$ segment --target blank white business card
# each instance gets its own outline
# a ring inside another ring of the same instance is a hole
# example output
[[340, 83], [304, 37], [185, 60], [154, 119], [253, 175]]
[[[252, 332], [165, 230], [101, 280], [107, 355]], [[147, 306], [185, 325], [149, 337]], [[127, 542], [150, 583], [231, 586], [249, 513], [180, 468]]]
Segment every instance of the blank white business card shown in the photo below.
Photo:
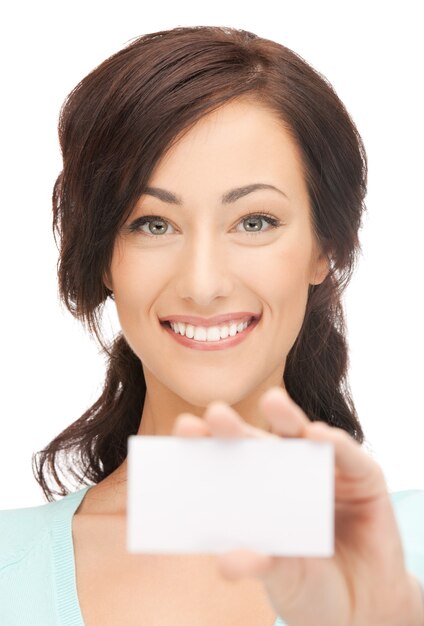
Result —
[[170, 436], [134, 436], [128, 438], [128, 488], [127, 551], [135, 553], [219, 553], [239, 549], [248, 549], [271, 555], [331, 557], [334, 553], [334, 450], [332, 444], [301, 439], [267, 438], [193, 438]]

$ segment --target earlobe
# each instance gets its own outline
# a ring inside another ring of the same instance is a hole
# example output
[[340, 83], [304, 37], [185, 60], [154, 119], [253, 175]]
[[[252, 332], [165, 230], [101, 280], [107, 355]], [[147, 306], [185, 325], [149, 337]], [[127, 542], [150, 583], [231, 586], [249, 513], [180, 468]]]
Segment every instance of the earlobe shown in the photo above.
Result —
[[331, 264], [331, 260], [329, 256], [324, 254], [321, 254], [317, 262], [315, 269], [315, 273], [314, 278], [311, 284], [316, 285], [321, 284], [325, 280], [328, 275], [330, 271]]
[[108, 272], [105, 272], [103, 275], [102, 280], [105, 287], [111, 291], [113, 291], [112, 285]]

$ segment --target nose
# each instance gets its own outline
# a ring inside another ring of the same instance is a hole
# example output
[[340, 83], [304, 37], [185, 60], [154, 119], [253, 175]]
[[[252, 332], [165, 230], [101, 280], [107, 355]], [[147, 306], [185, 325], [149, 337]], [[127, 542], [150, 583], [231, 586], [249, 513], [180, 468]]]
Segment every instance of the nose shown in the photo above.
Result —
[[235, 276], [228, 261], [228, 253], [225, 249], [224, 242], [219, 240], [218, 235], [214, 235], [206, 229], [190, 240], [182, 250], [174, 268], [178, 296], [183, 299], [191, 299], [200, 307], [206, 307], [217, 298], [229, 297], [234, 288]]

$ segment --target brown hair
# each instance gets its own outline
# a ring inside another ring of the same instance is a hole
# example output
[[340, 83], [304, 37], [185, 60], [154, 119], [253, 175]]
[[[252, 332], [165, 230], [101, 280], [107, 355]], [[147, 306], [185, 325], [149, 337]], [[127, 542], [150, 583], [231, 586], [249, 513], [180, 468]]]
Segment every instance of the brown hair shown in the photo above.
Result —
[[[127, 437], [138, 432], [146, 389], [142, 364], [121, 333], [107, 346], [101, 334], [101, 316], [107, 297], [114, 297], [102, 281], [110, 266], [115, 237], [137, 202], [156, 163], [179, 137], [189, 130], [203, 115], [239, 97], [248, 98], [276, 113], [300, 149], [315, 235], [330, 262], [330, 272], [320, 285], [310, 285], [303, 326], [286, 360], [284, 383], [289, 394], [312, 420], [321, 420], [344, 429], [361, 444], [364, 437], [347, 383], [348, 355], [342, 293], [350, 280], [360, 249], [358, 235], [365, 206], [367, 161], [364, 145], [355, 125], [329, 82], [294, 52], [280, 44], [245, 31], [227, 27], [181, 27], [143, 35], [103, 62], [77, 85], [64, 102], [59, 119], [59, 134], [64, 166], [53, 188], [53, 233], [61, 238], [58, 266], [59, 294], [67, 309], [94, 334], [107, 358], [107, 373], [101, 396], [83, 415], [52, 440], [44, 449], [33, 455], [33, 472], [48, 501], [69, 493], [56, 470], [73, 477], [79, 485], [100, 482], [127, 458]], [[46, 474], [51, 473], [61, 491], [55, 491], [46, 484]]]

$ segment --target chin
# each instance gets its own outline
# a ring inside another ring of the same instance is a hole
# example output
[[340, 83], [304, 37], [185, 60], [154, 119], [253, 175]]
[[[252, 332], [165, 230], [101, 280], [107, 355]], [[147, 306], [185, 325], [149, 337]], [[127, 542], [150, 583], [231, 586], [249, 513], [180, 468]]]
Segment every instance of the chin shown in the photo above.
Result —
[[[224, 402], [229, 405], [233, 406], [243, 401], [252, 393], [250, 390], [246, 391], [245, 389], [235, 388], [229, 389], [227, 384], [226, 386], [214, 385], [213, 384], [208, 387], [198, 388], [195, 392], [193, 389], [187, 390], [187, 393], [182, 392], [182, 389], [178, 394], [183, 402], [195, 407], [205, 410], [210, 403], [217, 401]], [[221, 391], [219, 390], [221, 386]]]

